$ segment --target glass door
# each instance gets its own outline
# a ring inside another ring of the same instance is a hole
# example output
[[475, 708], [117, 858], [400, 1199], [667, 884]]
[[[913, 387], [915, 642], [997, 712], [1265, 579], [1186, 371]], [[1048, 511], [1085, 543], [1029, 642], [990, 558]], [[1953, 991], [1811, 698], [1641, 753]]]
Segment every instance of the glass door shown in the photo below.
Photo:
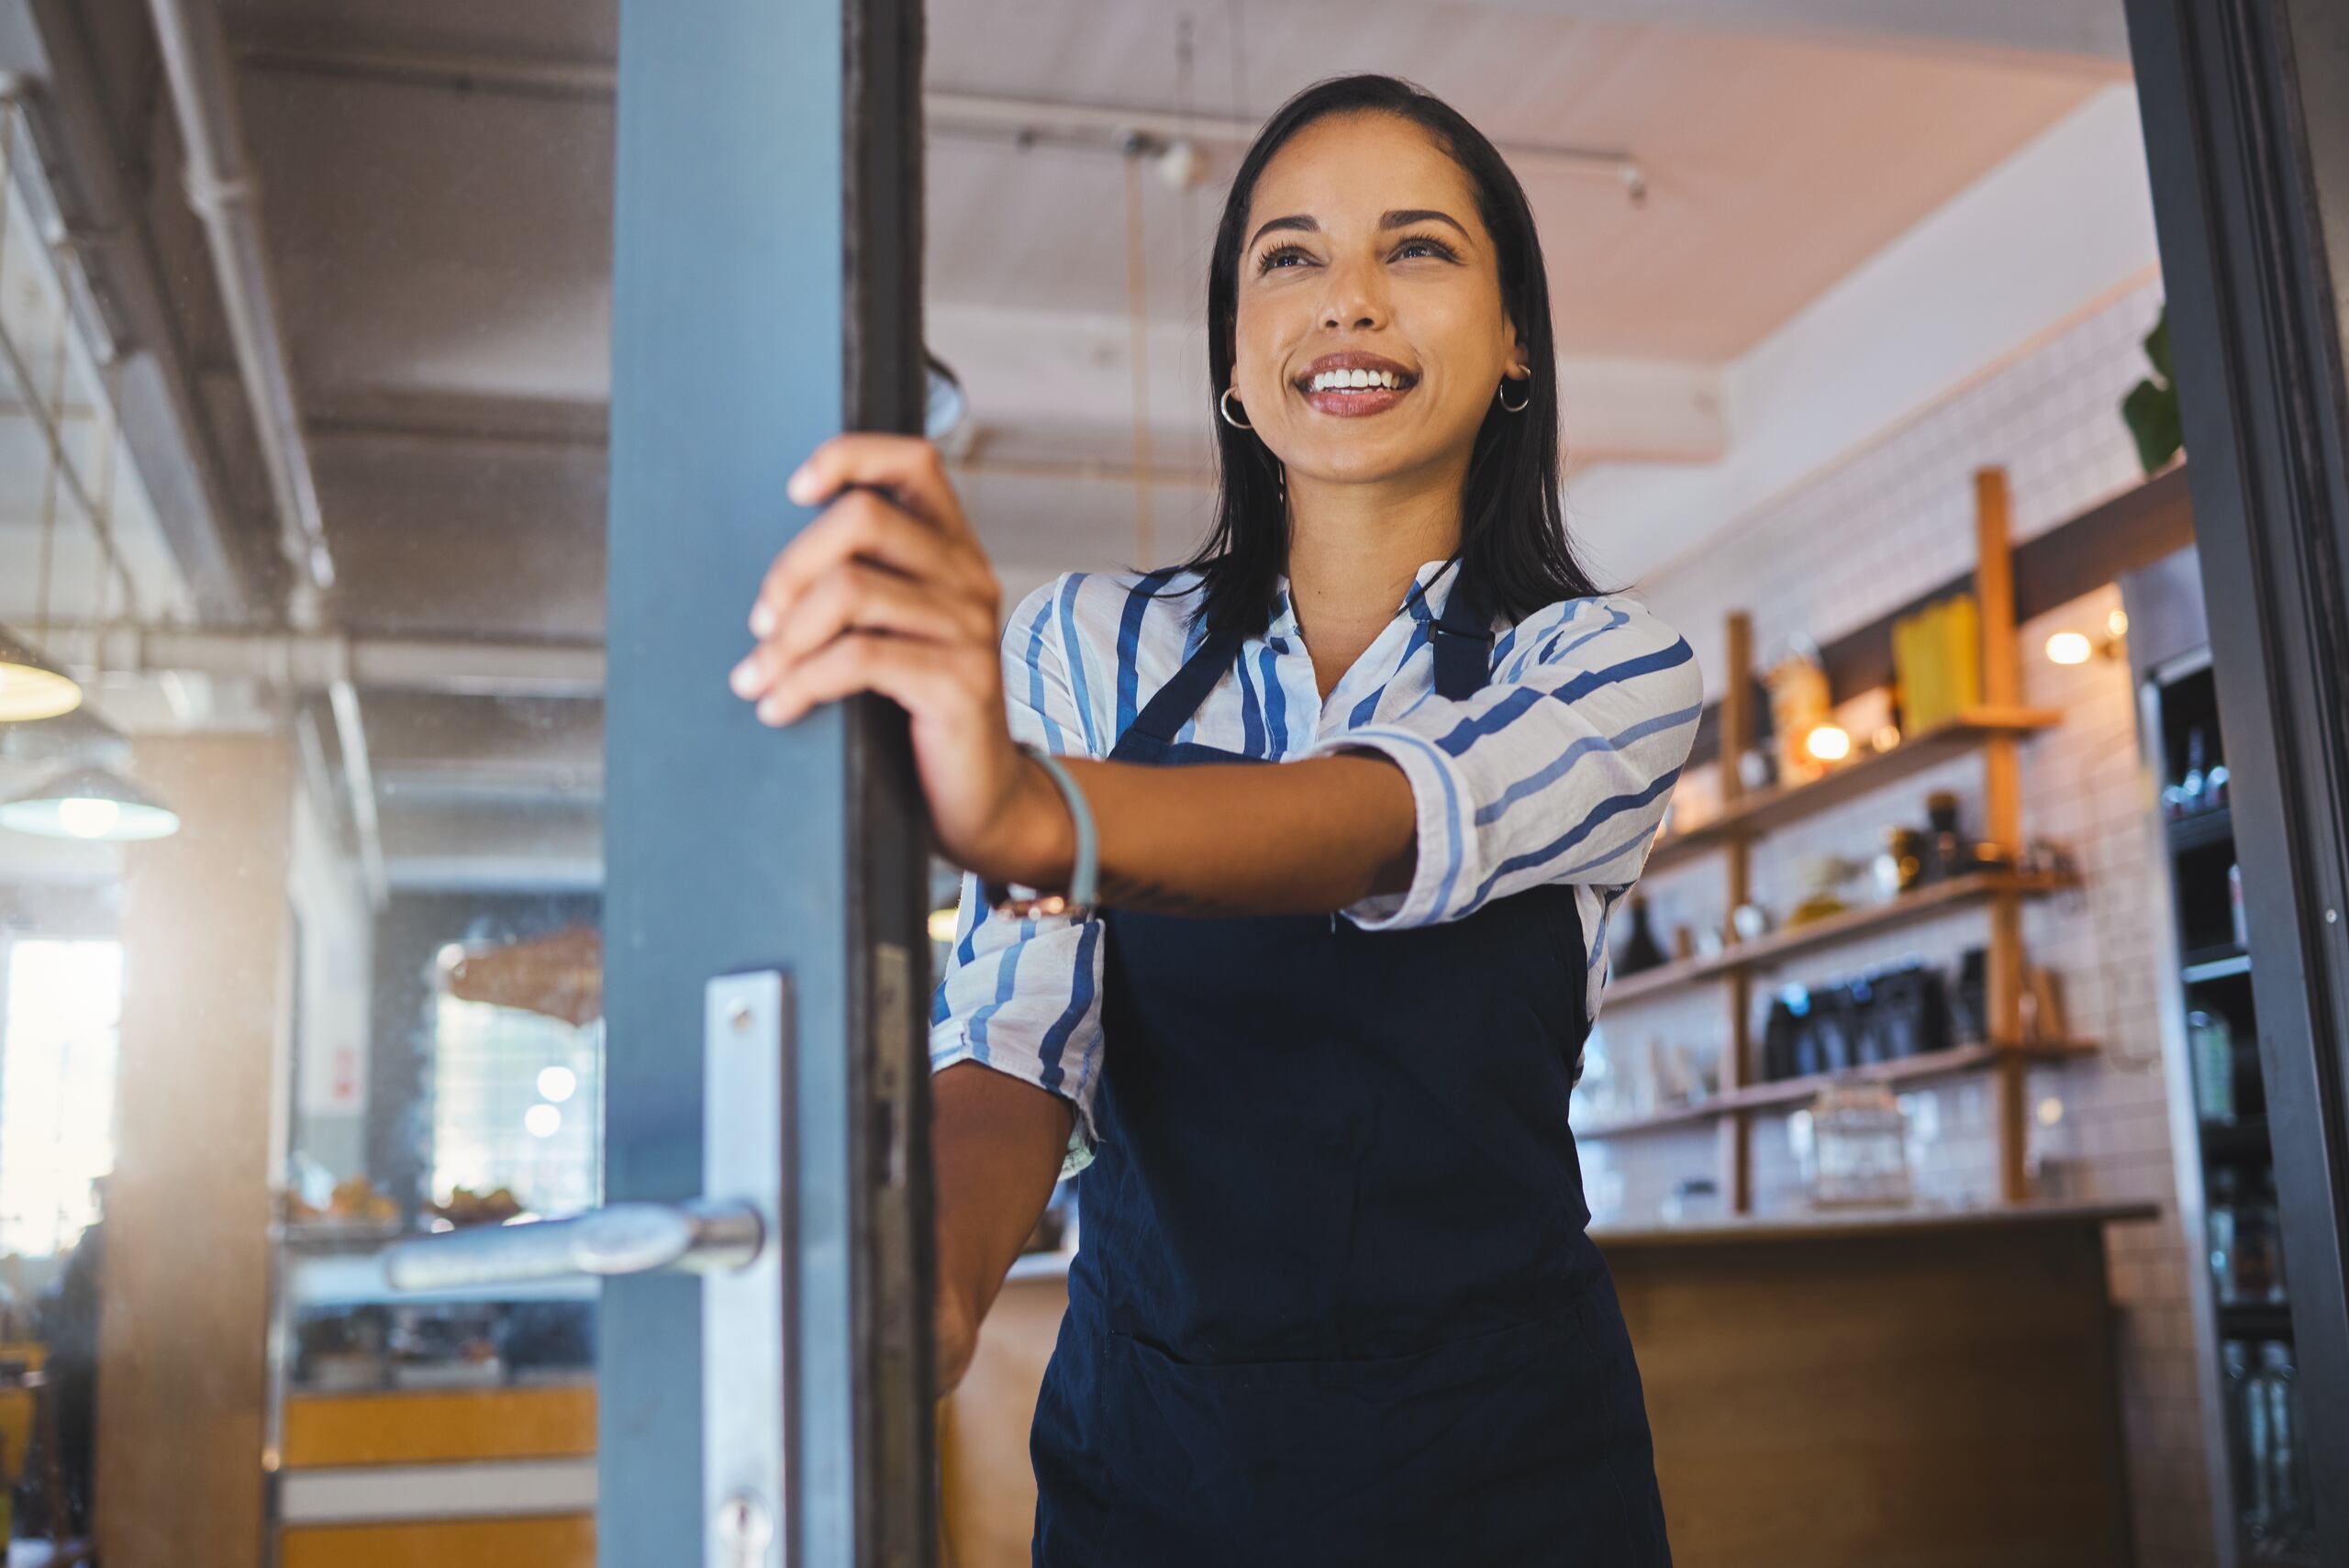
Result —
[[803, 515], [781, 499], [782, 476], [842, 425], [918, 428], [914, 7], [889, 3], [474, 6], [459, 0], [294, 6], [162, 0], [151, 7], [31, 6], [0, 65], [39, 90], [6, 99], [0, 351], [0, 1455], [17, 1562], [202, 1564], [918, 1562], [930, 1550], [922, 1010], [925, 851], [892, 713], [853, 705], [770, 732], [725, 690], [755, 583]]

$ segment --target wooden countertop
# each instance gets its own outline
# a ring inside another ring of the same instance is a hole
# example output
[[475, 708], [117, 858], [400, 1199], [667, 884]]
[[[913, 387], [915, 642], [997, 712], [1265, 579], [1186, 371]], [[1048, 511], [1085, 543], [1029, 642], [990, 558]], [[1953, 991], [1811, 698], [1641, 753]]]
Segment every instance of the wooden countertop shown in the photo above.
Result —
[[1857, 1240], [1908, 1235], [1928, 1230], [2143, 1222], [2159, 1217], [2159, 1206], [2143, 1202], [2108, 1202], [1784, 1212], [1675, 1225], [1591, 1227], [1590, 1234], [1607, 1252], [1637, 1248]]
[[[1907, 1235], [1920, 1231], [2028, 1226], [2135, 1223], [2155, 1219], [2160, 1207], [2142, 1201], [1952, 1207], [1911, 1207], [1822, 1211], [1791, 1211], [1674, 1225], [1593, 1226], [1588, 1233], [1609, 1252], [1642, 1248], [1845, 1240]], [[1072, 1253], [1056, 1251], [1025, 1254], [1012, 1266], [1008, 1283], [1064, 1282]]]

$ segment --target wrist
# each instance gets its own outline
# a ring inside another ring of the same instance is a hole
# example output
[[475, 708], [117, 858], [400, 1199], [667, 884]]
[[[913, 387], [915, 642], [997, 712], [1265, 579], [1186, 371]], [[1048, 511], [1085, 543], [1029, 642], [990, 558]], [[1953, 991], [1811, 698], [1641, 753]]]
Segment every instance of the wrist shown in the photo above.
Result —
[[1075, 828], [1070, 807], [1041, 764], [1024, 751], [1018, 753], [1011, 795], [1007, 812], [1009, 827], [1001, 862], [994, 879], [1042, 891], [1065, 891], [1074, 873], [1076, 848]]

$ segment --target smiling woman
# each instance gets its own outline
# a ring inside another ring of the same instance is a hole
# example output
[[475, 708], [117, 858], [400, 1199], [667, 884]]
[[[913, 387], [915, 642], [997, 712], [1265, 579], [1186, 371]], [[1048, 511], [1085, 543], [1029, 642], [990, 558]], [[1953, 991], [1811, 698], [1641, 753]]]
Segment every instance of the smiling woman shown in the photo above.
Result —
[[[938, 844], [969, 873], [932, 1018], [941, 1378], [950, 1387], [1059, 1173], [1085, 1169], [1082, 1240], [1032, 1432], [1038, 1563], [1668, 1562], [1640, 1382], [1611, 1284], [1590, 1240], [1566, 1105], [1606, 979], [1606, 915], [1637, 878], [1694, 732], [1701, 684], [1687, 644], [1631, 599], [1601, 594], [1576, 564], [1559, 515], [1555, 390], [1544, 272], [1522, 191], [1486, 139], [1441, 102], [1391, 77], [1348, 77], [1309, 88], [1271, 118], [1235, 175], [1210, 261], [1208, 321], [1222, 479], [1215, 531], [1194, 560], [1152, 571], [1061, 577], [1002, 618], [996, 581], [931, 449], [907, 438], [850, 434], [825, 443], [791, 480], [791, 498], [825, 510], [774, 562], [733, 685], [772, 724], [866, 690], [903, 705]], [[998, 906], [995, 883], [1048, 894]]]

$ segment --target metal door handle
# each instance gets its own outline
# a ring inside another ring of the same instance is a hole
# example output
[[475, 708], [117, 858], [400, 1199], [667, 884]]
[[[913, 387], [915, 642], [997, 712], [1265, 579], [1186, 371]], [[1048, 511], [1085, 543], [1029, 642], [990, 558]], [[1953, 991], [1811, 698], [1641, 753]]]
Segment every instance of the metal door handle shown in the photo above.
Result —
[[686, 1204], [622, 1203], [568, 1218], [474, 1227], [397, 1242], [384, 1250], [384, 1269], [389, 1283], [395, 1291], [442, 1291], [518, 1284], [579, 1275], [613, 1276], [667, 1271], [713, 1273], [744, 1268], [759, 1258], [768, 1229], [755, 1204], [706, 1200]]
[[399, 1241], [383, 1251], [384, 1275], [395, 1292], [455, 1292], [582, 1275], [610, 1276], [679, 1270], [701, 1274], [702, 1340], [725, 1351], [702, 1358], [703, 1503], [708, 1528], [700, 1554], [701, 1568], [734, 1568], [766, 1562], [772, 1545], [790, 1540], [793, 1456], [786, 1438], [796, 1396], [788, 1376], [799, 1323], [785, 1176], [794, 1154], [786, 1138], [793, 1068], [787, 988], [782, 973], [769, 970], [719, 975], [707, 984], [704, 999], [704, 1191], [730, 1196], [678, 1203], [623, 1202], [568, 1218], [465, 1229]]

